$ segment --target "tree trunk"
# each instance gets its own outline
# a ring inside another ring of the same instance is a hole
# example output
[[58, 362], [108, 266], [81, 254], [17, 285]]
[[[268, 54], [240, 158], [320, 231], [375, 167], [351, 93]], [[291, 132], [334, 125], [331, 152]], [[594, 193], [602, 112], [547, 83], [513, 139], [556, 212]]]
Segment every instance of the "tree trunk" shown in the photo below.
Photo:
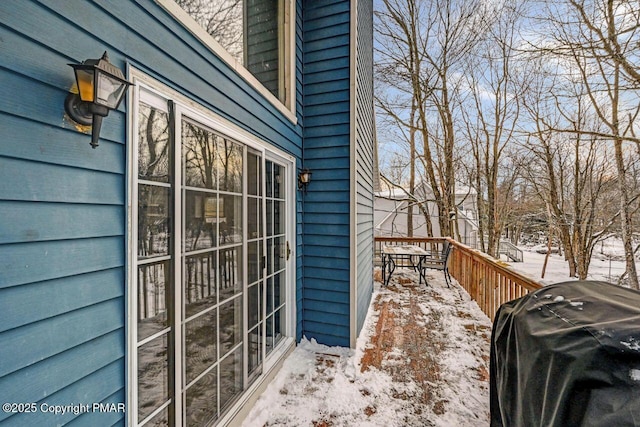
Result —
[[616, 163], [618, 170], [618, 183], [620, 194], [621, 231], [625, 255], [626, 266], [625, 273], [628, 278], [629, 284], [632, 289], [640, 290], [635, 262], [635, 258], [632, 243], [632, 227], [631, 214], [629, 208], [629, 198], [626, 180], [626, 174], [624, 164], [622, 145], [622, 140], [618, 139], [614, 141]]
[[[415, 180], [416, 176], [416, 129], [414, 125], [415, 121], [415, 113], [416, 109], [415, 104], [415, 97], [412, 101], [412, 105], [410, 121], [411, 127], [409, 131], [410, 135], [409, 139], [410, 145], [410, 164], [409, 193], [413, 195], [415, 194], [415, 188], [416, 184]], [[413, 237], [414, 226], [413, 215], [414, 206], [413, 202], [408, 204], [407, 221], [407, 237]]]

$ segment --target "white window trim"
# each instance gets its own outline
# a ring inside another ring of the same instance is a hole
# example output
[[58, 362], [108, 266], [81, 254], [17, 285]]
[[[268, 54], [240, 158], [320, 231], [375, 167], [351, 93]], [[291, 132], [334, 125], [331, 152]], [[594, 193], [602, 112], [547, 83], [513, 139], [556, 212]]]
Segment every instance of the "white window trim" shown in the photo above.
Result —
[[170, 14], [207, 47], [252, 86], [295, 125], [297, 121], [296, 112], [296, 90], [295, 69], [296, 65], [295, 50], [295, 2], [291, 0], [284, 0], [284, 17], [285, 27], [288, 31], [284, 30], [285, 40], [285, 61], [284, 68], [285, 98], [289, 104], [289, 107], [266, 89], [263, 84], [246, 69], [242, 63], [238, 61], [230, 54], [186, 12], [173, 0], [157, 0], [155, 1]]
[[[240, 414], [246, 414], [245, 404], [255, 401], [257, 392], [261, 392], [272, 379], [280, 366], [296, 344], [296, 269], [296, 180], [295, 157], [259, 138], [137, 69], [127, 63], [127, 74], [135, 86], [129, 93], [128, 105], [127, 144], [127, 222], [126, 297], [126, 321], [127, 407], [135, 409], [128, 411], [127, 424], [133, 426], [138, 425], [137, 396], [137, 385], [131, 382], [137, 380], [137, 307], [135, 296], [137, 292], [131, 288], [136, 282], [137, 271], [133, 268], [137, 263], [137, 217], [133, 209], [138, 200], [137, 187], [137, 175], [133, 173], [137, 165], [137, 139], [136, 118], [139, 112], [140, 92], [141, 88], [152, 94], [153, 100], [170, 99], [177, 103], [177, 109], [189, 117], [202, 123], [249, 147], [261, 152], [264, 162], [267, 158], [278, 161], [287, 165], [287, 195], [289, 202], [285, 218], [288, 236], [292, 241], [292, 252], [287, 269], [288, 286], [286, 295], [287, 315], [285, 338], [263, 362], [263, 372], [257, 380], [245, 390], [240, 398], [218, 422], [218, 426], [225, 426]], [[174, 400], [182, 390], [178, 381], [176, 381]], [[181, 420], [182, 409], [175, 405], [176, 417]], [[180, 360], [176, 360], [176, 369], [182, 369]], [[181, 331], [175, 331], [177, 340], [181, 338]], [[154, 105], [164, 111], [167, 105]], [[176, 286], [176, 297], [181, 298], [177, 291], [180, 287]]]

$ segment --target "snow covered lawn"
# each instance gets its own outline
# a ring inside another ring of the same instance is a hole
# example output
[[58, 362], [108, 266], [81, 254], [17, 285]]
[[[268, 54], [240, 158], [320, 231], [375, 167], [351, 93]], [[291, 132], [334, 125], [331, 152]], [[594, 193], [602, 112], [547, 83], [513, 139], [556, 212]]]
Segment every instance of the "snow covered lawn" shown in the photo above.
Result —
[[[544, 278], [541, 277], [542, 267], [544, 263], [545, 254], [539, 253], [532, 249], [527, 249], [523, 248], [524, 262], [520, 263], [514, 262], [509, 262], [511, 268], [547, 285], [555, 283], [578, 279], [569, 277], [569, 268], [567, 262], [562, 255], [552, 254], [549, 257]], [[614, 250], [610, 250], [602, 254], [598, 252], [593, 255], [589, 269], [588, 280], [597, 280], [604, 281], [616, 284], [619, 278], [625, 271], [625, 262], [621, 260], [621, 256], [616, 257], [612, 254]]]
[[393, 277], [389, 288], [384, 288], [377, 282], [369, 311], [355, 350], [339, 347], [328, 347], [304, 338], [285, 362], [282, 369], [258, 401], [244, 423], [244, 427], [281, 426], [447, 426], [481, 426], [489, 424], [489, 365], [490, 321], [455, 281], [451, 289], [446, 286], [441, 272], [428, 272], [429, 286], [417, 286], [418, 280], [416, 273], [400, 269]]

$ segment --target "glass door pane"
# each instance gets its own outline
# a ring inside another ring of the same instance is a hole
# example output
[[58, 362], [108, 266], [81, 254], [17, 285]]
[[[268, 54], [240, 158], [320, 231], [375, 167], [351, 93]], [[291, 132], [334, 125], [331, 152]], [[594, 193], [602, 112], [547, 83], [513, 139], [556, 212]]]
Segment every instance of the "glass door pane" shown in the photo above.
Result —
[[138, 124], [139, 142], [138, 146], [137, 185], [138, 200], [137, 223], [137, 288], [136, 293], [137, 305], [137, 355], [138, 423], [153, 417], [149, 424], [168, 425], [173, 423], [174, 365], [173, 329], [171, 312], [174, 285], [172, 264], [173, 256], [172, 243], [173, 239], [172, 224], [174, 220], [172, 199], [173, 189], [171, 172], [172, 150], [169, 132], [169, 114], [141, 102], [139, 107]]
[[273, 350], [284, 336], [286, 317], [286, 301], [285, 297], [286, 281], [286, 263], [291, 253], [286, 228], [286, 213], [287, 209], [286, 190], [286, 166], [271, 160], [266, 160], [266, 242], [267, 252], [266, 256], [267, 268], [265, 324], [266, 328], [265, 335], [265, 343], [267, 355]]
[[182, 292], [183, 308], [181, 314], [183, 333], [182, 359], [184, 367], [183, 393], [184, 397], [184, 418], [187, 425], [203, 425], [218, 419], [227, 406], [234, 402], [244, 389], [243, 338], [243, 249], [246, 238], [243, 224], [244, 206], [244, 146], [200, 124], [184, 118], [181, 124], [182, 133], [181, 150], [182, 182]]
[[264, 249], [263, 222], [262, 157], [261, 153], [248, 149], [247, 156], [247, 171], [248, 181], [247, 194], [248, 216], [247, 224], [248, 238], [248, 282], [247, 297], [248, 311], [247, 316], [248, 322], [247, 326], [248, 352], [248, 376], [250, 382], [262, 372], [264, 333]]

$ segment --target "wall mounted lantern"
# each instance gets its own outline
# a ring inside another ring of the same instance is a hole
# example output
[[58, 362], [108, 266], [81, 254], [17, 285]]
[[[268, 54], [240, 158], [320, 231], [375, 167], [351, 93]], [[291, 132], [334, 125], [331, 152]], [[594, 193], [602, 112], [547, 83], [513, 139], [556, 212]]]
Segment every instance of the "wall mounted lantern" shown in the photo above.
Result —
[[312, 173], [308, 169], [304, 169], [298, 173], [298, 189], [303, 189], [304, 187], [305, 192], [308, 185], [311, 179], [311, 177]]
[[110, 110], [116, 109], [122, 100], [130, 83], [126, 80], [122, 70], [110, 63], [106, 50], [101, 59], [88, 59], [79, 64], [69, 64], [74, 70], [78, 89], [78, 93], [69, 93], [65, 101], [65, 110], [70, 117], [79, 124], [92, 127], [92, 135], [91, 146], [95, 149], [98, 145], [99, 135], [103, 117], [107, 116]]

